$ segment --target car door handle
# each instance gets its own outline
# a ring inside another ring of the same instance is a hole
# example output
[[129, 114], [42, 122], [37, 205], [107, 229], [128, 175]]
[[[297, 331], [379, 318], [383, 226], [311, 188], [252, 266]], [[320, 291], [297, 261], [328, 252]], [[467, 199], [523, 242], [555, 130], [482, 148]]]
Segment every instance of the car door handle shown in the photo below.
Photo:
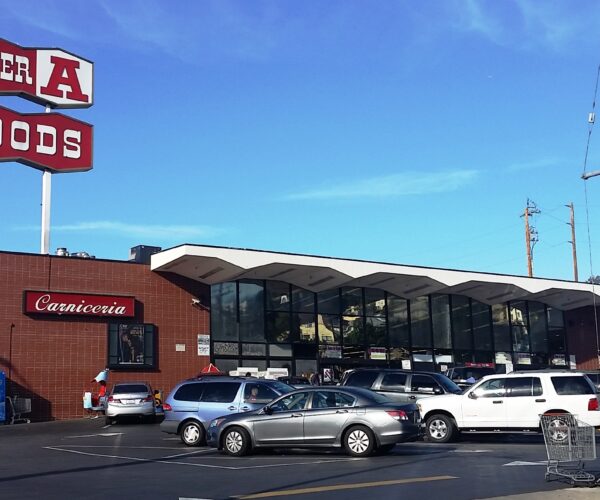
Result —
[[302, 414], [292, 414], [291, 417], [292, 418], [302, 417], [304, 415]]
[[229, 405], [228, 410], [233, 411], [237, 409], [235, 406], [230, 406]]
[[250, 407], [246, 406], [241, 407], [241, 409], [245, 411], [247, 410], [250, 410]]
[[536, 399], [535, 402], [539, 403], [546, 402], [546, 399]]
[[504, 402], [500, 400], [501, 401], [493, 401], [493, 404], [501, 404]]
[[339, 414], [348, 413], [348, 410], [342, 409], [344, 410], [338, 410], [335, 412]]
[[413, 396], [409, 396], [408, 399], [415, 400], [416, 398], [416, 396], [412, 395]]

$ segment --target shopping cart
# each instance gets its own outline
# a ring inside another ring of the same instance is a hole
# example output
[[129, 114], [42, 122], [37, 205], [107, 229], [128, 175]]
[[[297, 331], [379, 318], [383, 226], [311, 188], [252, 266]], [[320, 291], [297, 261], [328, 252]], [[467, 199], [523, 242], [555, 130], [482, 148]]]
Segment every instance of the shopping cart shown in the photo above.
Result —
[[14, 396], [12, 397], [7, 397], [6, 401], [8, 404], [8, 415], [10, 415], [9, 422], [10, 424], [14, 424], [20, 422], [30, 423], [30, 419], [21, 416], [25, 414], [31, 413], [31, 399], [18, 396]]
[[545, 475], [546, 481], [555, 478], [568, 480], [571, 485], [597, 485], [595, 475], [584, 470], [586, 460], [596, 460], [595, 428], [582, 421], [578, 420], [575, 415], [567, 414], [547, 414], [541, 416], [541, 426], [545, 442], [548, 457], [547, 470]]

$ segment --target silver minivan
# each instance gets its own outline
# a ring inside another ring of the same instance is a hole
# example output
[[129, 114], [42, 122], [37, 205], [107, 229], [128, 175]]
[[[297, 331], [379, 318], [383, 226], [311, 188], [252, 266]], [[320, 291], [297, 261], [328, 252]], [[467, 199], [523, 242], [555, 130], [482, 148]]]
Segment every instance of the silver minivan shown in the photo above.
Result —
[[212, 375], [186, 380], [178, 384], [170, 393], [163, 404], [163, 408], [165, 417], [160, 426], [162, 432], [180, 435], [182, 442], [189, 446], [197, 446], [204, 442], [208, 425], [214, 418], [254, 410], [261, 408], [274, 399], [295, 389], [280, 381], [243, 377], [216, 376]]

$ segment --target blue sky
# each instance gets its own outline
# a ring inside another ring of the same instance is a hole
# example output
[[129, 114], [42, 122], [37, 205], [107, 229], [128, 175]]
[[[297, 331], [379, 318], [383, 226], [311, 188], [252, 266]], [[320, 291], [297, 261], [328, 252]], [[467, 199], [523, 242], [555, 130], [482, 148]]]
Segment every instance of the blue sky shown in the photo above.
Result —
[[[542, 210], [533, 220], [540, 237], [534, 251], [534, 273], [541, 277], [572, 279], [568, 202], [575, 203], [580, 278], [590, 276], [584, 182], [580, 180], [600, 52], [596, 34], [600, 28], [600, 4], [592, 1], [381, 1], [152, 1], [0, 0], [0, 36], [22, 46], [59, 47], [95, 62], [95, 104], [89, 109], [64, 112], [94, 125], [94, 169], [87, 173], [53, 175], [51, 247], [88, 252], [100, 258], [127, 259], [129, 247], [139, 244], [167, 247], [189, 242], [523, 275], [527, 272], [522, 214], [528, 197]], [[17, 163], [1, 163], [0, 172], [0, 246], [1, 250], [39, 252], [41, 172]], [[600, 177], [587, 182], [592, 256], [600, 250]], [[41, 112], [42, 107], [17, 98], [1, 97], [0, 104], [21, 112]], [[600, 169], [600, 137], [592, 136], [587, 170]]]

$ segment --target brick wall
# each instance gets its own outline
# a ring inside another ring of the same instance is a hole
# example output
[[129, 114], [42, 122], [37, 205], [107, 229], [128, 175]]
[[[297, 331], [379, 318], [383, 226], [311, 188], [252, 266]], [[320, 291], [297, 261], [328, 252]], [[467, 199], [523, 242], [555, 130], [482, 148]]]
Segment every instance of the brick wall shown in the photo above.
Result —
[[[166, 393], [180, 380], [195, 375], [209, 362], [208, 358], [197, 356], [197, 334], [209, 334], [209, 287], [169, 273], [159, 274], [151, 271], [148, 265], [125, 262], [0, 252], [0, 369], [11, 379], [7, 386], [9, 392], [32, 398], [32, 420], [62, 419], [83, 416], [82, 393], [92, 388], [91, 379], [106, 366], [108, 345], [107, 324], [114, 320], [79, 317], [61, 318], [36, 317], [25, 315], [22, 308], [23, 291], [27, 289], [134, 296], [137, 302], [135, 322], [151, 323], [157, 326], [157, 369], [153, 371], [111, 371], [109, 383], [131, 380], [144, 380]], [[175, 352], [175, 344], [185, 344], [185, 352]], [[199, 298], [203, 307], [192, 306], [192, 298]]]
[[[596, 321], [594, 317], [594, 311], [593, 307], [587, 307], [565, 312], [565, 316], [567, 335], [567, 340], [570, 354], [575, 355], [578, 368], [584, 370], [595, 370], [600, 369], [600, 365], [598, 357], [598, 340], [596, 332]], [[600, 321], [600, 308], [597, 308], [597, 317], [599, 323]]]

